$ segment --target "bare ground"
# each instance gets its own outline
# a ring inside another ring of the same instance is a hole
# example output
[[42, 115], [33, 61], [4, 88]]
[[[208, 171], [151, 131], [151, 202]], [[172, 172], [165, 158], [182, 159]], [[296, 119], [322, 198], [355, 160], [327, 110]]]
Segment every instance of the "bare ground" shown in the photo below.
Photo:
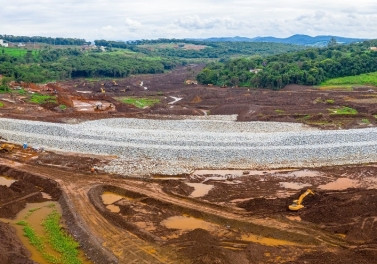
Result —
[[[377, 164], [314, 168], [290, 168], [272, 171], [197, 171], [190, 175], [167, 177], [160, 175], [144, 180], [127, 178], [90, 171], [93, 167], [108, 163], [112, 157], [78, 155], [74, 153], [37, 152], [16, 147], [13, 151], [0, 153], [0, 175], [6, 175], [18, 180], [9, 187], [0, 186], [0, 218], [12, 218], [29, 202], [44, 202], [42, 191], [49, 194], [62, 205], [64, 220], [69, 230], [78, 239], [84, 250], [94, 263], [241, 263], [374, 263], [377, 258], [377, 177]], [[260, 90], [248, 90], [244, 88], [218, 87], [185, 84], [185, 80], [192, 79], [202, 66], [192, 65], [164, 74], [131, 76], [127, 79], [98, 81], [76, 80], [44, 86], [21, 84], [27, 89], [58, 95], [58, 104], [35, 105], [27, 102], [23, 95], [0, 94], [5, 105], [0, 111], [0, 116], [5, 117], [74, 123], [84, 120], [112, 117], [177, 118], [181, 115], [228, 114], [238, 114], [239, 121], [260, 120], [300, 122], [329, 129], [374, 126], [377, 109], [374, 101], [377, 95], [373, 87], [355, 87], [353, 91], [341, 90], [323, 90], [313, 87], [289, 86], [280, 91]], [[32, 263], [29, 254], [9, 226], [0, 222], [0, 248], [5, 249], [0, 252], [0, 263]], [[162, 102], [150, 108], [141, 109], [119, 103], [115, 98], [120, 96], [131, 96], [159, 98]], [[297, 212], [287, 211], [288, 205], [308, 188], [312, 189], [316, 195], [305, 197], [303, 210]], [[334, 115], [328, 110], [343, 106], [351, 107], [358, 110], [357, 115]], [[111, 208], [104, 204], [101, 196], [105, 192], [121, 195], [121, 199], [113, 203]], [[98, 101], [103, 103], [103, 108], [95, 109]], [[67, 106], [66, 111], [58, 108], [59, 103]], [[174, 96], [182, 99], [171, 105]], [[184, 222], [188, 217], [190, 224]]]

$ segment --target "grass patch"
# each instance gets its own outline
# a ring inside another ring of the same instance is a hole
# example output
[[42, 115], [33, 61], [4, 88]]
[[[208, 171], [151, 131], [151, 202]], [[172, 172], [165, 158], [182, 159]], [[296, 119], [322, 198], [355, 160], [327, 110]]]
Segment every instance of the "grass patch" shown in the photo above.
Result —
[[[17, 224], [23, 227], [24, 234], [28, 239], [31, 245], [37, 249], [42, 255], [45, 260], [50, 263], [69, 264], [79, 264], [83, 262], [78, 257], [80, 252], [78, 251], [79, 245], [74, 239], [61, 228], [60, 223], [61, 215], [55, 210], [46, 217], [46, 218], [42, 223], [45, 233], [43, 236], [39, 236], [27, 221], [27, 217], [23, 220], [18, 222]], [[49, 253], [47, 252], [46, 252], [48, 247], [54, 250]], [[35, 210], [30, 210], [29, 213], [35, 212]]]
[[282, 114], [286, 112], [283, 110], [277, 109], [273, 111], [277, 112], [275, 113]]
[[370, 123], [369, 119], [365, 118], [360, 121], [365, 124], [370, 124]]
[[360, 75], [337, 78], [331, 79], [321, 83], [321, 88], [324, 87], [328, 87], [335, 86], [335, 87], [339, 86], [343, 86], [362, 85], [368, 85], [377, 86], [377, 72], [371, 72], [373, 73], [360, 74]]
[[336, 115], [354, 115], [358, 114], [358, 112], [357, 110], [350, 107], [344, 106], [340, 108], [327, 109], [333, 114]]
[[60, 224], [60, 220], [61, 216], [56, 212], [58, 211], [54, 211], [44, 220], [43, 225], [47, 235], [48, 241], [55, 250], [61, 254], [61, 263], [68, 264], [78, 264], [82, 262], [78, 258], [79, 251], [78, 250], [79, 244], [69, 235], [61, 228]]
[[2, 102], [0, 102], [0, 107], [4, 107], [4, 103]]
[[[17, 48], [9, 47], [7, 48], [3, 48], [1, 49], [1, 53], [6, 54], [10, 56], [20, 58], [25, 56], [28, 50], [23, 48]], [[38, 55], [37, 50], [32, 50], [32, 53], [33, 57], [37, 57]]]
[[22, 88], [22, 89], [17, 90], [17, 93], [20, 95], [26, 95], [27, 93], [27, 91], [26, 90]]
[[32, 103], [40, 104], [49, 103], [57, 103], [56, 96], [45, 95], [37, 93], [33, 93], [29, 101]]
[[160, 99], [154, 98], [145, 98], [127, 97], [121, 97], [116, 99], [123, 103], [128, 104], [134, 105], [135, 107], [140, 108], [150, 107], [160, 102]]
[[59, 259], [54, 256], [49, 254], [45, 251], [45, 247], [44, 240], [42, 237], [38, 236], [34, 230], [25, 220], [19, 222], [16, 224], [23, 226], [24, 236], [26, 236], [28, 239], [31, 245], [33, 245], [42, 255], [44, 259], [51, 263], [64, 263], [59, 261]]
[[334, 104], [335, 102], [335, 100], [333, 99], [329, 99], [325, 100], [325, 103], [328, 104]]
[[59, 104], [59, 109], [64, 110], [68, 109], [67, 108], [67, 106], [63, 104], [61, 104], [60, 106]]
[[309, 115], [305, 115], [296, 119], [300, 120], [305, 120], [303, 121], [309, 120], [312, 116], [308, 114]]

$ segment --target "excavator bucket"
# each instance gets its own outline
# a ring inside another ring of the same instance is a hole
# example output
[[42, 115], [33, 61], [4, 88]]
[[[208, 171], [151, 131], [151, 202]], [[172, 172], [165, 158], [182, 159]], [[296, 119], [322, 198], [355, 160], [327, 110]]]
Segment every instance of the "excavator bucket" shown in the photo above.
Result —
[[303, 200], [306, 196], [310, 194], [314, 195], [314, 192], [312, 190], [308, 189], [302, 194], [301, 194], [298, 200], [294, 200], [292, 204], [287, 208], [292, 211], [297, 211], [305, 207], [302, 204]]

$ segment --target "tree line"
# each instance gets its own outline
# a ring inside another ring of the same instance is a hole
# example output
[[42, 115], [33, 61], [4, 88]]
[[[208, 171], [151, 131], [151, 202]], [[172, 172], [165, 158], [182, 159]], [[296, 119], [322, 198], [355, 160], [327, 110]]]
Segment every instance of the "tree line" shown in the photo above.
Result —
[[138, 56], [125, 56], [123, 53], [111, 52], [102, 53], [95, 50], [88, 52], [72, 48], [65, 49], [43, 49], [33, 53], [28, 52], [22, 57], [15, 57], [8, 54], [0, 53], [0, 74], [11, 79], [19, 81], [38, 83], [53, 80], [61, 80], [75, 78], [102, 78], [107, 77], [114, 78], [125, 77], [131, 74], [156, 73], [161, 73], [172, 68], [181, 63], [180, 61], [165, 58]]
[[1, 35], [0, 34], [0, 39], [7, 40], [5, 41], [16, 43], [43, 43], [53, 45], [87, 45], [91, 43], [89, 41], [88, 43], [85, 39], [71, 38], [63, 38], [59, 37], [55, 38], [49, 37], [34, 36], [30, 37], [26, 36]]
[[[259, 54], [260, 55], [266, 55], [277, 54], [300, 50], [304, 49], [306, 47], [289, 44], [273, 43], [237, 42], [220, 42], [202, 41], [190, 40], [168, 39], [160, 39], [156, 40], [146, 40], [130, 41], [126, 42], [118, 41], [96, 40], [94, 41], [95, 45], [110, 48], [115, 48], [128, 49], [132, 51], [142, 53], [150, 56], [173, 57], [188, 59], [200, 58], [201, 59], [219, 59], [228, 58], [234, 56], [243, 56]], [[184, 49], [185, 44], [199, 45], [205, 47], [202, 49]], [[176, 44], [176, 48], [168, 47], [164, 47], [164, 45], [157, 45], [160, 44]]]
[[232, 59], [207, 65], [197, 77], [198, 81], [204, 84], [212, 84], [222, 86], [240, 86], [262, 88], [280, 89], [289, 84], [316, 85], [327, 79], [377, 71], [377, 52], [371, 50], [370, 46], [377, 46], [377, 40], [345, 45], [339, 45], [332, 42], [325, 48], [311, 48], [300, 51], [264, 57], [258, 56], [254, 56], [247, 58]]

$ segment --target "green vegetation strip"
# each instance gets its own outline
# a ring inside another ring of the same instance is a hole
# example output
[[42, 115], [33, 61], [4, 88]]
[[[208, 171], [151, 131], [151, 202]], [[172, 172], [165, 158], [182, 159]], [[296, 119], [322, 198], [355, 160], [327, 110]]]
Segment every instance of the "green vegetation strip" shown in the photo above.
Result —
[[[79, 245], [73, 238], [62, 229], [60, 225], [60, 221], [61, 217], [57, 211], [55, 210], [50, 214], [47, 217], [42, 223], [46, 236], [38, 236], [34, 230], [27, 221], [27, 218], [34, 212], [39, 209], [38, 207], [36, 210], [30, 210], [28, 214], [25, 219], [16, 224], [23, 226], [24, 235], [28, 238], [30, 242], [42, 255], [44, 259], [50, 263], [55, 264], [79, 264], [83, 262], [78, 258], [79, 253], [78, 249]], [[51, 247], [57, 252], [56, 257], [46, 252], [46, 247]]]
[[116, 99], [120, 101], [121, 102], [126, 104], [130, 104], [136, 106], [137, 108], [141, 108], [150, 107], [160, 102], [160, 99], [154, 98], [144, 98], [126, 97], [121, 97]]
[[336, 86], [334, 87], [345, 85], [343, 86], [358, 85], [370, 85], [377, 86], [377, 72], [371, 72], [373, 73], [359, 74], [361, 75], [343, 77], [339, 78], [336, 78], [328, 80], [322, 83], [321, 84], [322, 87], [327, 87]]
[[336, 108], [328, 109], [328, 112], [329, 110], [332, 114], [337, 115], [354, 115], [358, 114], [358, 112], [357, 110], [350, 107], [344, 106], [340, 108]]
[[49, 103], [57, 103], [56, 98], [55, 96], [45, 95], [37, 93], [35, 93], [31, 96], [30, 101], [32, 103], [40, 104]]
[[42, 255], [45, 260], [49, 262], [54, 264], [57, 263], [64, 263], [59, 261], [56, 257], [49, 254], [45, 251], [45, 245], [43, 237], [37, 235], [33, 228], [25, 221], [24, 220], [19, 222], [16, 224], [23, 226], [24, 236], [26, 236], [29, 240], [30, 244], [34, 246]]
[[78, 258], [79, 251], [78, 250], [79, 245], [74, 239], [61, 229], [60, 224], [60, 216], [57, 211], [53, 211], [46, 219], [43, 223], [44, 228], [47, 234], [48, 241], [52, 246], [55, 250], [61, 254], [61, 263], [74, 264], [78, 264], [82, 262]]
[[25, 56], [28, 52], [28, 51], [33, 55], [31, 56], [36, 57], [37, 55], [37, 50], [29, 50], [21, 48], [15, 48], [10, 47], [6, 48], [2, 48], [1, 50], [1, 54], [6, 54], [13, 57], [20, 58]]
[[0, 107], [4, 107], [4, 103], [0, 102]]

